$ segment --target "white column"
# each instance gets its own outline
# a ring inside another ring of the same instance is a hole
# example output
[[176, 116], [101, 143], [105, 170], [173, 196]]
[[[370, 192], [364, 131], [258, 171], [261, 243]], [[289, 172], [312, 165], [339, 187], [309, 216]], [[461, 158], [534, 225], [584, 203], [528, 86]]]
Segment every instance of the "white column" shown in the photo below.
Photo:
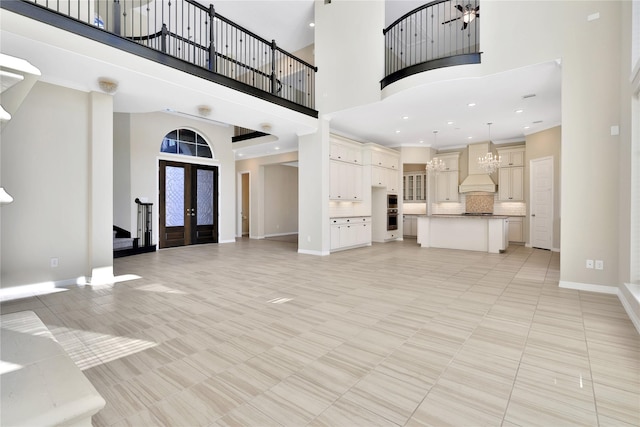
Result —
[[107, 283], [113, 281], [113, 134], [113, 99], [111, 95], [92, 91], [90, 95], [90, 169], [89, 174], [91, 181], [89, 188], [89, 246], [90, 254], [89, 259], [92, 284]]
[[299, 216], [298, 221], [299, 225], [298, 252], [316, 255], [328, 255], [330, 250], [329, 205], [329, 119], [320, 118], [318, 131], [316, 133], [299, 137], [298, 149], [299, 157], [299, 198], [298, 202], [299, 210]]

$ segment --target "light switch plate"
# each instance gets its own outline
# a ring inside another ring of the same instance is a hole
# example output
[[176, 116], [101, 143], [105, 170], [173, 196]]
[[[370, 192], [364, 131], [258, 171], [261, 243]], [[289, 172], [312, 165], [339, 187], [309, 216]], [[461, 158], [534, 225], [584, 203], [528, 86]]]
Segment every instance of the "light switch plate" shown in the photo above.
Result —
[[604, 264], [603, 260], [596, 260], [595, 263], [595, 269], [598, 270], [603, 270], [604, 268]]
[[590, 259], [587, 259], [586, 262], [586, 268], [589, 269], [593, 269], [594, 267], [594, 261]]

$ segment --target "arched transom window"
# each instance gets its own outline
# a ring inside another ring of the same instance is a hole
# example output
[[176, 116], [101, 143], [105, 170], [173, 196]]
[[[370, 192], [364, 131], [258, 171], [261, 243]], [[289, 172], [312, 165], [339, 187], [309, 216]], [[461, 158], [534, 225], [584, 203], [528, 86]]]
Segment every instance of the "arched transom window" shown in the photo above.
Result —
[[212, 150], [206, 141], [203, 136], [192, 130], [188, 129], [176, 129], [165, 136], [161, 145], [161, 152], [190, 156], [208, 158], [213, 158]]

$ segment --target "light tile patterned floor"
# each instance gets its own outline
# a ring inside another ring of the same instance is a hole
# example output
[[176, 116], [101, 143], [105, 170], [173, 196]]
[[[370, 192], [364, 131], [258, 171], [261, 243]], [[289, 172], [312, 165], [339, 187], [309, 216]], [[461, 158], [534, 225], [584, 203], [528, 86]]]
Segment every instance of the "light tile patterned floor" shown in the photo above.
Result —
[[141, 277], [103, 287], [73, 287], [59, 293], [1, 304], [2, 313], [30, 309], [36, 312], [107, 401], [107, 407], [92, 419], [95, 426], [169, 425], [174, 426], [481, 426], [640, 426], [640, 338], [615, 296], [558, 289], [559, 254], [512, 245], [504, 255], [418, 248], [413, 241], [395, 242], [318, 257], [296, 254], [296, 245], [286, 241], [242, 241], [237, 243], [172, 249], [115, 260], [116, 274]]

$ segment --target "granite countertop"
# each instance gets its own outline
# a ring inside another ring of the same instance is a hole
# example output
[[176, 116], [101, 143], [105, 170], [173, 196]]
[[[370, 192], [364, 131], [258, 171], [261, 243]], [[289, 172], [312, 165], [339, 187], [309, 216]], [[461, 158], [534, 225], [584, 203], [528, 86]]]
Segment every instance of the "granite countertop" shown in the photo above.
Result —
[[441, 218], [462, 218], [469, 219], [467, 218], [484, 219], [506, 219], [510, 217], [506, 215], [474, 215], [452, 214], [433, 214], [428, 217]]

